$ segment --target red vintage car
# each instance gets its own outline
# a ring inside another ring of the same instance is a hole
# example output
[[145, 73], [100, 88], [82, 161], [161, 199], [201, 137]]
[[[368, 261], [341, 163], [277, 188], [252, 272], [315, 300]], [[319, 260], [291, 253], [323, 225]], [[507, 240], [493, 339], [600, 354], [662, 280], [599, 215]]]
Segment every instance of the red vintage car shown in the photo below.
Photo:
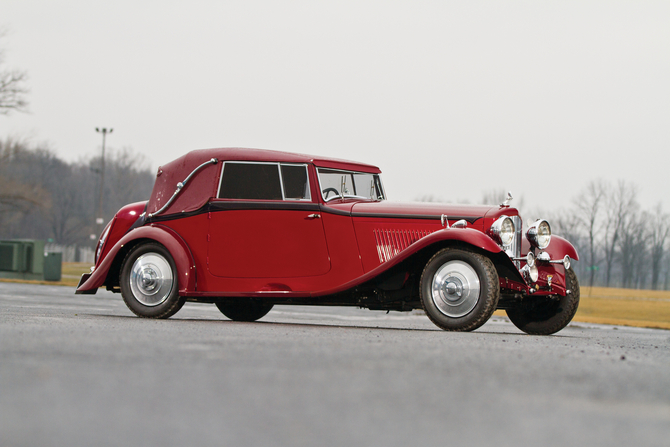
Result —
[[580, 293], [578, 280], [569, 263], [579, 258], [572, 244], [553, 234], [545, 219], [532, 223], [523, 235], [519, 213], [506, 202], [498, 206], [474, 206], [427, 203], [406, 204], [387, 202], [378, 167], [356, 162], [265, 150], [229, 148], [193, 151], [159, 168], [150, 200], [124, 206], [106, 226], [97, 244], [95, 266], [90, 274], [84, 274], [75, 293], [94, 294], [100, 286], [121, 294], [129, 309], [140, 317], [169, 318], [187, 301], [214, 303], [227, 318], [240, 321], [254, 321], [266, 315], [275, 304], [354, 306], [376, 310], [408, 311], [421, 308], [436, 325], [445, 330], [470, 331], [482, 326], [497, 309], [504, 309], [515, 326], [530, 334], [553, 334], [568, 325], [577, 310]]

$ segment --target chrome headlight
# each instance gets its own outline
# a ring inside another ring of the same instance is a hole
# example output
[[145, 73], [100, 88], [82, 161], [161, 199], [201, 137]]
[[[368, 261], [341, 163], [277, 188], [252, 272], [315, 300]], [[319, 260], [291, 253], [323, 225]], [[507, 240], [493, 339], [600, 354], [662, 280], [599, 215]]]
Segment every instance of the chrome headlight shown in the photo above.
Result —
[[551, 229], [549, 224], [546, 220], [538, 219], [529, 227], [526, 233], [526, 236], [531, 245], [540, 249], [544, 249], [550, 244], [551, 238]]
[[490, 236], [500, 245], [504, 247], [509, 247], [512, 243], [514, 239], [515, 233], [515, 226], [511, 218], [504, 216], [500, 216], [492, 225], [489, 231]]

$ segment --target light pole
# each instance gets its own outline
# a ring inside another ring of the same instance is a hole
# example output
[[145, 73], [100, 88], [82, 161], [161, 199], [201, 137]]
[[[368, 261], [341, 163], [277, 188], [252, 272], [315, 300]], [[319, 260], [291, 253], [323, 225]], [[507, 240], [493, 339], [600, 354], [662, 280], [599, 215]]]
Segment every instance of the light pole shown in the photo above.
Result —
[[106, 135], [113, 132], [113, 128], [108, 129], [106, 128], [95, 128], [96, 132], [102, 133], [102, 155], [100, 177], [100, 191], [98, 207], [98, 216], [96, 219], [96, 224], [100, 225], [100, 231], [97, 233], [100, 233], [102, 229], [102, 225], [104, 224], [103, 215], [103, 200], [104, 182], [105, 160], [105, 149]]

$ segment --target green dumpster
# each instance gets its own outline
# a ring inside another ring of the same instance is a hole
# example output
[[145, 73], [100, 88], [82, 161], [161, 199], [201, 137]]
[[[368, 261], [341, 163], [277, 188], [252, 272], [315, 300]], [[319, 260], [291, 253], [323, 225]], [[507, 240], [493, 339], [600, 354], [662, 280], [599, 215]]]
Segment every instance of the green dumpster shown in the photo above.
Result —
[[49, 281], [60, 281], [62, 276], [62, 253], [56, 252], [45, 253], [44, 264], [44, 280]]
[[44, 256], [44, 241], [39, 240], [19, 239], [14, 240], [0, 240], [0, 278], [5, 278], [31, 280], [43, 280]]

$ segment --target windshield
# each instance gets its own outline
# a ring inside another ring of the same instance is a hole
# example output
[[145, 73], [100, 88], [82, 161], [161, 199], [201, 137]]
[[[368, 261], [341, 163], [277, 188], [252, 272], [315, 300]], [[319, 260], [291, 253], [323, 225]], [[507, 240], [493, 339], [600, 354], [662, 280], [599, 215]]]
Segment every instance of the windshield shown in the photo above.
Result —
[[318, 173], [322, 196], [325, 202], [338, 198], [355, 198], [379, 201], [385, 199], [380, 177], [376, 174], [340, 170], [319, 168]]

